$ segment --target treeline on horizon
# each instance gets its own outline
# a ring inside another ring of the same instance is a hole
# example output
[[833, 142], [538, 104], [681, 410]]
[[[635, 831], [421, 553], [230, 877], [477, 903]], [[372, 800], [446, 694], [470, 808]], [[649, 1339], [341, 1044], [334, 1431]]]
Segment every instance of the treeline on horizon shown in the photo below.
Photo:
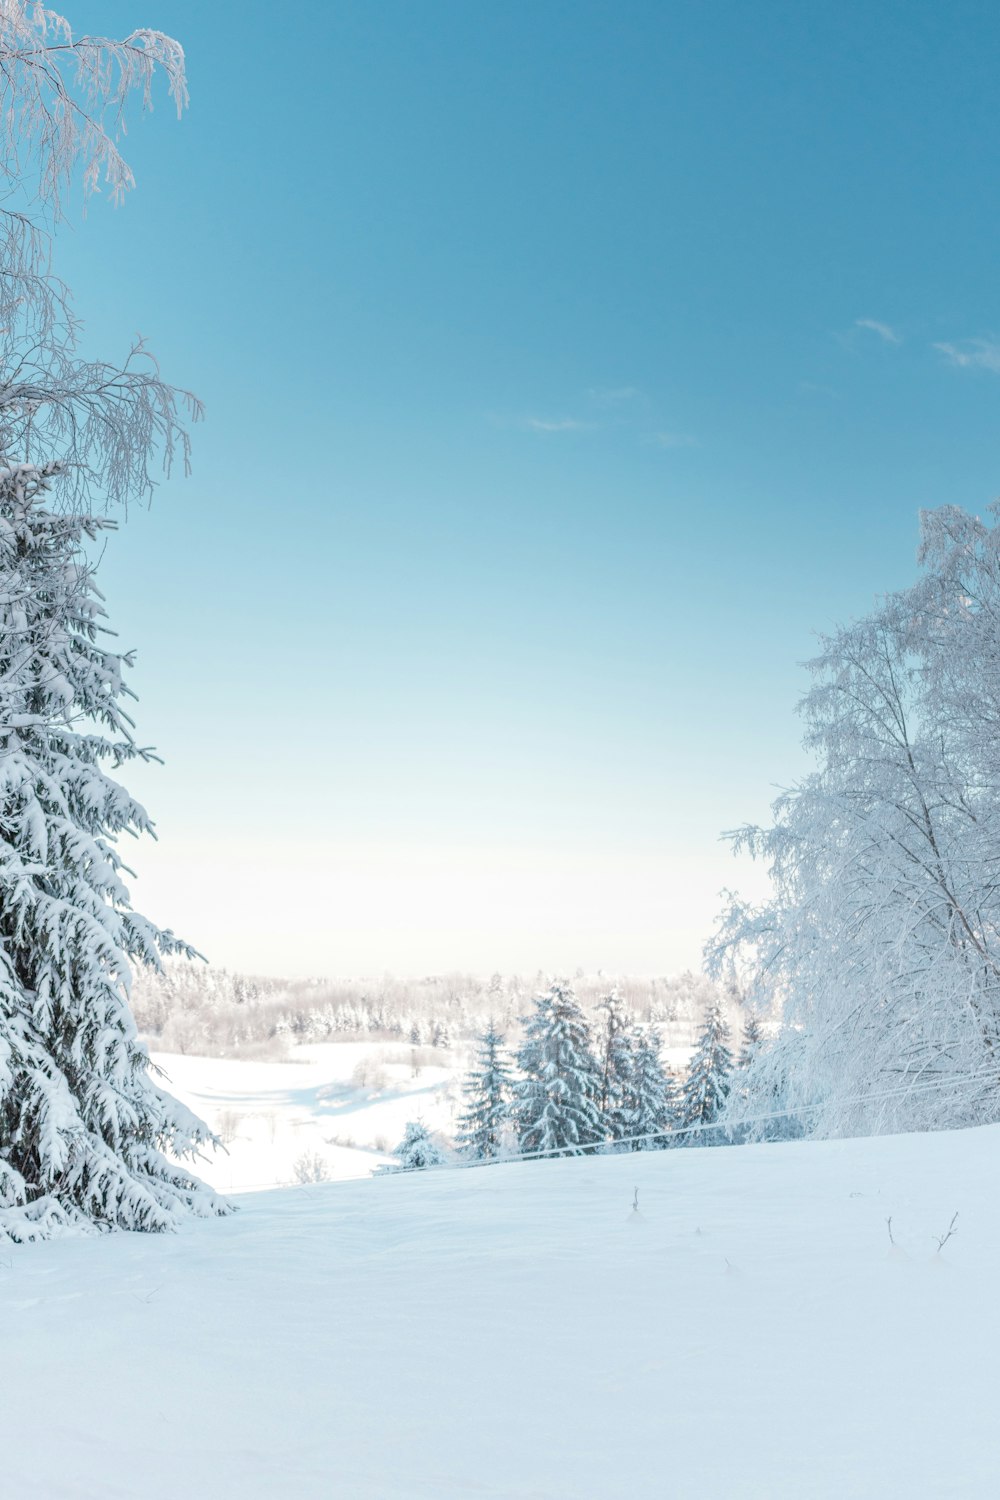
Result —
[[[297, 980], [254, 976], [184, 961], [166, 963], [161, 971], [137, 970], [132, 987], [132, 1007], [138, 1029], [153, 1050], [256, 1060], [275, 1059], [299, 1043], [357, 1039], [404, 1041], [414, 1045], [446, 1047], [481, 1035], [490, 1021], [509, 1032], [531, 1006], [533, 996], [550, 988], [550, 977], [494, 974], [489, 978], [460, 972], [414, 978], [305, 979]], [[584, 1012], [591, 1016], [613, 988], [638, 1022], [656, 1024], [665, 1047], [692, 1047], [707, 1007], [718, 1001], [730, 1025], [737, 1027], [742, 1006], [737, 993], [689, 970], [674, 976], [612, 978], [578, 972], [570, 981]]]

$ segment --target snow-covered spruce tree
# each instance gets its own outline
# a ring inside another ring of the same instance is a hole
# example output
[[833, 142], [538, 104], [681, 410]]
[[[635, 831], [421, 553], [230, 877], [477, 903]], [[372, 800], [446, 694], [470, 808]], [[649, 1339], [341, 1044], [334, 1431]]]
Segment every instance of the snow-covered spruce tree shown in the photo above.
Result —
[[[715, 1002], [707, 1009], [703, 1027], [683, 1085], [681, 1104], [681, 1123], [682, 1127], [713, 1126], [720, 1119], [729, 1093], [732, 1068], [732, 1057], [729, 1047], [730, 1031], [719, 1002]], [[686, 1144], [695, 1145], [718, 1144], [723, 1138], [720, 1131], [692, 1132], [687, 1138]]]
[[443, 1148], [422, 1120], [408, 1122], [405, 1127], [404, 1139], [394, 1149], [392, 1154], [397, 1158], [398, 1165], [387, 1170], [393, 1171], [408, 1171], [444, 1165], [447, 1161], [447, 1156]]
[[432, 1033], [432, 1044], [435, 1048], [444, 1049], [450, 1048], [451, 1044], [451, 1034], [447, 1022], [442, 1020], [434, 1023]]
[[479, 1159], [492, 1159], [501, 1154], [505, 1132], [508, 1127], [509, 1107], [512, 1090], [512, 1075], [509, 1060], [504, 1049], [504, 1040], [491, 1017], [485, 1032], [477, 1040], [477, 1053], [474, 1065], [464, 1081], [463, 1090], [465, 1108], [459, 1119], [458, 1147], [464, 1155]]
[[756, 1012], [749, 1010], [746, 1015], [742, 1032], [740, 1051], [737, 1058], [736, 1067], [741, 1070], [748, 1068], [751, 1064], [764, 1040], [764, 1033], [760, 1019]]
[[948, 506], [923, 517], [922, 576], [912, 587], [886, 597], [869, 616], [825, 639], [803, 709], [817, 770], [775, 804], [773, 826], [740, 830], [735, 842], [768, 863], [775, 897], [756, 909], [731, 898], [710, 953], [718, 973], [735, 972], [752, 1003], [781, 1016], [783, 1026], [751, 1063], [731, 1117], [752, 1121], [779, 1101], [821, 1135], [943, 1127], [1000, 1119], [1000, 885], [996, 878], [1000, 831], [1000, 546], [995, 507], [987, 521]]
[[632, 1061], [626, 1104], [628, 1127], [625, 1135], [639, 1138], [632, 1141], [632, 1150], [662, 1149], [674, 1143], [666, 1132], [673, 1130], [680, 1122], [681, 1100], [672, 1079], [663, 1066], [661, 1037], [655, 1026], [634, 1026], [629, 1035], [629, 1045]]
[[152, 488], [154, 459], [188, 452], [179, 407], [198, 415], [197, 402], [165, 385], [139, 343], [122, 362], [83, 359], [68, 291], [50, 272], [50, 232], [61, 218], [64, 195], [79, 168], [88, 192], [103, 182], [114, 199], [128, 191], [133, 178], [116, 144], [130, 93], [148, 103], [154, 73], [162, 71], [179, 109], [186, 100], [183, 53], [167, 36], [143, 30], [122, 41], [74, 37], [66, 20], [30, 0], [0, 0], [0, 176], [6, 189], [0, 221], [0, 1233], [26, 1239], [73, 1223], [165, 1230], [186, 1211], [212, 1212], [222, 1205], [163, 1152], [188, 1156], [207, 1133], [155, 1086], [128, 1008], [129, 966], [182, 947], [130, 910], [116, 838], [149, 829], [148, 818], [110, 774], [139, 754], [122, 703], [124, 657], [101, 643], [99, 602], [85, 552], [107, 523], [92, 520], [94, 512], [146, 496]]
[[589, 1028], [571, 987], [555, 982], [547, 992], [536, 996], [534, 1010], [524, 1019], [524, 1038], [515, 1058], [522, 1077], [516, 1080], [512, 1114], [520, 1152], [577, 1153], [597, 1145], [607, 1134], [600, 1109], [601, 1069], [593, 1054]]
[[112, 523], [53, 511], [47, 505], [49, 490], [59, 482], [58, 466], [0, 469], [0, 1231], [18, 1240], [74, 1222], [154, 1231], [171, 1228], [185, 1211], [209, 1213], [222, 1207], [210, 1192], [162, 1153], [190, 1157], [209, 1133], [155, 1085], [128, 1006], [130, 962], [157, 964], [160, 954], [189, 950], [130, 909], [117, 838], [150, 830], [149, 819], [110, 772], [149, 753], [137, 747], [123, 704], [128, 657], [109, 650], [101, 635], [103, 609], [81, 546]]
[[599, 1105], [607, 1133], [613, 1141], [631, 1133], [629, 1113], [627, 1106], [634, 1063], [630, 1042], [633, 1022], [616, 986], [598, 1005], [597, 1053], [601, 1072]]
[[630, 1149], [648, 1149], [667, 1144], [666, 1140], [636, 1141], [636, 1137], [658, 1135], [677, 1123], [678, 1099], [660, 1060], [661, 1038], [655, 1027], [638, 1025], [615, 988], [597, 1007], [600, 1019], [599, 1056], [601, 1067], [601, 1111], [607, 1136], [611, 1142], [625, 1141]]

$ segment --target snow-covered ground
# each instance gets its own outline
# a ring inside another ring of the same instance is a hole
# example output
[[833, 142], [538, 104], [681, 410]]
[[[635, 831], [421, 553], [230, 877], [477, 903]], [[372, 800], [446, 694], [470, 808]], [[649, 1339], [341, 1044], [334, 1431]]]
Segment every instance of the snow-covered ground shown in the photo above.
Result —
[[[199, 1174], [223, 1193], [289, 1185], [298, 1182], [296, 1166], [304, 1158], [320, 1159], [330, 1181], [362, 1177], [392, 1160], [388, 1153], [402, 1140], [407, 1121], [419, 1119], [450, 1141], [462, 1106], [461, 1082], [470, 1060], [471, 1044], [443, 1050], [387, 1042], [357, 1041], [297, 1046], [285, 1062], [249, 1062], [197, 1056], [153, 1053], [153, 1060], [165, 1075], [164, 1085], [213, 1128], [225, 1145], [201, 1164]], [[673, 1048], [662, 1054], [669, 1068], [681, 1070], [688, 1065], [690, 1048]]]
[[239, 1191], [296, 1183], [296, 1165], [305, 1158], [321, 1162], [330, 1181], [368, 1176], [377, 1165], [391, 1161], [389, 1154], [402, 1139], [407, 1121], [422, 1118], [430, 1128], [453, 1135], [455, 1110], [460, 1109], [460, 1071], [465, 1065], [465, 1051], [439, 1052], [434, 1049], [366, 1041], [300, 1046], [283, 1062], [251, 1062], [172, 1054], [153, 1054], [153, 1060], [165, 1073], [164, 1085], [210, 1125], [221, 1138], [225, 1147], [200, 1165], [199, 1174], [222, 1192]]
[[[5, 1250], [0, 1267], [0, 1315], [8, 1376], [0, 1409], [4, 1494], [24, 1500], [680, 1500], [708, 1495], [753, 1500], [923, 1500], [1000, 1493], [1000, 1459], [995, 1438], [1000, 1307], [996, 1292], [1000, 1215], [1000, 1127], [969, 1132], [814, 1144], [691, 1150], [429, 1172], [242, 1195], [238, 1214], [167, 1237], [97, 1236]], [[958, 1210], [957, 1232], [939, 1254], [935, 1245]]]

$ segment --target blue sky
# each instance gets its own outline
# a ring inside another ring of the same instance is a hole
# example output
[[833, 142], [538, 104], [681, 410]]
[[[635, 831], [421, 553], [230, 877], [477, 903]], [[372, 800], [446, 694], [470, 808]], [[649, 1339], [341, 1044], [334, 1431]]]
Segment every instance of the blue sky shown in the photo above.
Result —
[[193, 105], [178, 125], [164, 96], [127, 138], [139, 186], [120, 211], [97, 203], [60, 236], [59, 259], [95, 349], [113, 353], [141, 329], [170, 377], [206, 399], [192, 478], [163, 485], [150, 512], [134, 511], [106, 554], [102, 580], [123, 642], [137, 647], [140, 730], [168, 762], [135, 783], [160, 825], [160, 847], [136, 853], [138, 902], [224, 964], [281, 973], [594, 968], [664, 973], [696, 962], [723, 884], [753, 882], [717, 841], [720, 829], [764, 816], [775, 788], [803, 771], [795, 707], [815, 634], [912, 576], [919, 508], [950, 501], [981, 509], [996, 494], [1000, 345], [998, 146], [994, 80], [1000, 13], [992, 4], [603, 3], [327, 0], [280, 15], [261, 0], [234, 7], [170, 0], [73, 0], [77, 30], [117, 32], [148, 24], [179, 37], [188, 54]]

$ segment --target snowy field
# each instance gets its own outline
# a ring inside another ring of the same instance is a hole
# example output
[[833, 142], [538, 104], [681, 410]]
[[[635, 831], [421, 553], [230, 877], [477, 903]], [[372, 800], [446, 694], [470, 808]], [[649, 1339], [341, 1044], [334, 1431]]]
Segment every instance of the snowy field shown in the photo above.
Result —
[[[391, 1149], [402, 1140], [407, 1122], [420, 1118], [447, 1141], [453, 1138], [462, 1103], [461, 1082], [470, 1058], [470, 1048], [438, 1049], [365, 1041], [298, 1046], [284, 1062], [251, 1062], [154, 1052], [153, 1059], [166, 1075], [164, 1085], [221, 1136], [225, 1147], [200, 1165], [200, 1175], [220, 1192], [232, 1192], [296, 1184], [296, 1165], [304, 1157], [320, 1158], [331, 1181], [369, 1176], [380, 1164], [392, 1164]], [[691, 1048], [664, 1049], [664, 1060], [672, 1069], [686, 1068]]]
[[464, 1068], [465, 1053], [443, 1053], [431, 1048], [365, 1041], [299, 1046], [285, 1062], [251, 1062], [171, 1054], [152, 1054], [165, 1076], [164, 1085], [219, 1134], [225, 1146], [200, 1167], [200, 1175], [223, 1193], [296, 1183], [296, 1164], [307, 1156], [322, 1162], [330, 1181], [368, 1176], [379, 1164], [391, 1162], [390, 1150], [402, 1139], [407, 1121], [422, 1118], [430, 1128], [452, 1135], [454, 1115], [461, 1106], [458, 1060]]
[[[724, 1496], [728, 1500], [919, 1500], [1000, 1493], [996, 1438], [1000, 1127], [950, 1134], [644, 1154], [420, 1173], [242, 1195], [238, 1214], [166, 1237], [117, 1234], [5, 1249], [0, 1270], [0, 1308], [9, 1378], [0, 1410], [5, 1494], [24, 1500], [567, 1500]], [[957, 1232], [939, 1254], [935, 1245], [958, 1210]]]

